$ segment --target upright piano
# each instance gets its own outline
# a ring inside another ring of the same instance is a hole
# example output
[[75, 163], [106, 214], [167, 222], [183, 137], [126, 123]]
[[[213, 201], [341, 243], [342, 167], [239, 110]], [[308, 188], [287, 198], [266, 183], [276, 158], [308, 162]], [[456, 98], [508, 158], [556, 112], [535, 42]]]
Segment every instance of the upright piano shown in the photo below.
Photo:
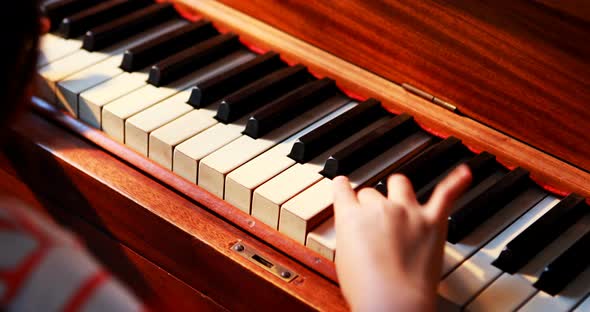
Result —
[[468, 163], [475, 177], [471, 187], [452, 208], [439, 290], [439, 310], [498, 311], [590, 311], [590, 10], [586, 1], [494, 1], [292, 1], [186, 0], [174, 2], [143, 0], [49, 0], [41, 8], [52, 21], [51, 32], [42, 38], [33, 108], [9, 129], [10, 142], [1, 154], [3, 184], [80, 236], [90, 250], [152, 308], [159, 310], [346, 310], [333, 263], [336, 256], [331, 190], [332, 177], [347, 174], [356, 189], [371, 186], [386, 194], [384, 182], [393, 172], [408, 175], [420, 201], [425, 201], [438, 181], [459, 164]]

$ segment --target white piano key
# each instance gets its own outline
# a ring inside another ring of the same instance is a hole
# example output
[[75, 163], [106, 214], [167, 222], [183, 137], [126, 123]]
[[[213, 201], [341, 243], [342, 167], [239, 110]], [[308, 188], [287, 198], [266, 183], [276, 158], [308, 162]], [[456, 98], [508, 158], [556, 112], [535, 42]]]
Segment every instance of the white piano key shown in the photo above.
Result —
[[253, 189], [260, 184], [271, 178], [295, 164], [295, 161], [286, 156], [290, 148], [289, 143], [284, 143], [276, 146], [256, 157], [230, 173], [226, 176], [224, 196], [225, 201], [233, 205], [246, 213], [250, 214], [250, 203]]
[[355, 102], [351, 102], [334, 111], [274, 147], [251, 160], [228, 174], [226, 178], [225, 192], [224, 199], [238, 208], [249, 214], [250, 214], [250, 204], [253, 190], [260, 185], [274, 177], [296, 163], [293, 159], [289, 158], [288, 155], [297, 139], [357, 105]]
[[444, 297], [460, 306], [464, 306], [482, 290], [503, 272], [490, 264], [499, 256], [499, 255], [505, 245], [560, 201], [559, 199], [552, 196], [547, 196], [508, 227], [499, 234], [471, 257], [466, 260], [439, 283], [438, 292]]
[[503, 274], [494, 281], [491, 287], [487, 288], [471, 303], [465, 308], [469, 311], [514, 311], [521, 305], [523, 301], [531, 297], [534, 293], [534, 289], [530, 284], [530, 282], [517, 276]]
[[80, 49], [82, 45], [82, 41], [79, 39], [66, 39], [62, 38], [50, 33], [49, 33], [42, 36], [40, 42], [40, 51], [37, 66], [42, 67], [48, 64], [75, 52]]
[[306, 164], [296, 164], [284, 172], [256, 189], [253, 193], [251, 214], [258, 220], [278, 230], [280, 209], [281, 205], [296, 195], [324, 178], [319, 172], [321, 171], [321, 164], [319, 170]]
[[252, 197], [251, 214], [260, 221], [276, 229], [278, 228], [280, 208], [282, 204], [309, 187], [324, 178], [320, 173], [328, 157], [335, 152], [347, 146], [388, 120], [389, 118], [385, 117], [361, 130], [332, 147], [305, 164], [296, 164], [255, 189]]
[[545, 266], [562, 253], [584, 234], [590, 225], [590, 216], [587, 216], [571, 227], [550, 244], [537, 255], [520, 271], [512, 275], [504, 273], [483, 290], [466, 308], [470, 311], [501, 311], [514, 310], [520, 307], [530, 298], [535, 295], [538, 291], [533, 285], [543, 270]]
[[563, 312], [572, 310], [577, 304], [587, 296], [590, 291], [590, 268], [583, 272], [570, 284], [564, 288], [561, 292], [554, 296], [552, 296], [542, 291], [538, 291], [534, 296], [519, 309], [519, 311], [527, 312], [538, 311], [548, 311]]
[[[94, 86], [112, 78], [124, 72], [120, 67], [123, 57], [123, 51], [100, 62], [75, 73], [65, 78], [57, 83], [57, 95], [62, 104], [72, 108], [73, 111], [78, 111], [78, 95], [82, 92]], [[150, 29], [128, 39], [126, 47], [129, 47], [144, 43], [167, 32], [178, 28], [187, 23], [184, 21], [173, 21], [158, 26], [158, 27]]]
[[341, 96], [335, 96], [300, 115], [284, 125], [261, 138], [257, 139], [244, 135], [234, 141], [202, 159], [199, 165], [199, 173], [198, 182], [200, 186], [223, 199], [226, 175], [253, 158], [259, 155], [303, 128], [345, 104], [350, 100]]
[[168, 123], [193, 110], [192, 106], [185, 103], [190, 95], [190, 91], [183, 91], [137, 114], [126, 120], [125, 129], [125, 144], [133, 149], [146, 156], [148, 155], [149, 136], [151, 132], [163, 126]]
[[61, 104], [58, 99], [56, 87], [56, 83], [65, 78], [87, 67], [97, 63], [107, 58], [112, 55], [99, 52], [92, 53], [85, 50], [78, 50], [76, 52], [49, 64], [43, 67], [38, 71], [43, 80], [43, 89], [51, 94], [43, 94], [49, 102], [67, 110], [72, 114], [76, 113], [72, 109]]
[[[282, 205], [279, 220], [279, 231], [299, 242], [304, 244], [308, 232], [331, 216], [333, 212], [331, 208], [332, 202], [332, 180], [325, 178], [312, 186]], [[395, 164], [403, 162], [425, 148], [430, 143], [432, 138], [423, 132], [419, 132], [412, 135], [353, 172], [349, 176], [352, 185], [356, 188], [385, 169]]]
[[335, 228], [334, 217], [331, 217], [319, 226], [312, 231], [307, 235], [306, 246], [312, 250], [318, 253], [329, 260], [333, 261], [335, 260], [336, 246], [336, 233]]
[[62, 104], [70, 108], [75, 113], [74, 115], [79, 116], [78, 101], [78, 97], [80, 93], [92, 87], [116, 76], [124, 72], [117, 66], [120, 65], [121, 59], [117, 57], [110, 57], [105, 60], [82, 70], [72, 75], [57, 83], [57, 96], [59, 97]]
[[227, 124], [218, 123], [184, 142], [178, 145], [174, 150], [173, 167], [173, 171], [186, 179], [198, 184], [199, 172], [199, 164], [202, 159], [240, 137], [247, 121], [247, 116], [231, 124]]
[[145, 85], [139, 89], [116, 100], [104, 106], [102, 110], [102, 127], [103, 131], [114, 139], [122, 143], [125, 143], [124, 130], [124, 124], [126, 119], [143, 110], [171, 96], [180, 91], [174, 88], [158, 88], [151, 85]]
[[138, 89], [147, 85], [148, 69], [139, 72], [127, 73], [123, 73], [92, 88], [79, 94], [79, 100], [78, 104], [79, 110], [79, 119], [96, 128], [100, 129], [102, 124], [102, 108], [112, 101], [117, 99]]
[[487, 220], [474, 231], [465, 238], [456, 244], [446, 243], [442, 273], [443, 277], [453, 270], [463, 261], [474, 253], [486, 243], [516, 219], [543, 199], [547, 194], [540, 189], [535, 187], [527, 190], [509, 203], [493, 216]]
[[[44, 78], [45, 89], [48, 89], [54, 92], [54, 96], [47, 100], [62, 107], [75, 114], [75, 110], [67, 105], [63, 96], [59, 92], [57, 88], [57, 83], [62, 80], [88, 67], [98, 63], [110, 57], [117, 57], [121, 61], [123, 52], [128, 48], [132, 46], [137, 42], [142, 40], [142, 36], [134, 36], [100, 51], [92, 52], [81, 49], [67, 56], [49, 64], [39, 69], [40, 76]], [[150, 30], [143, 35], [145, 38], [145, 34], [154, 31]]]
[[491, 265], [491, 259], [485, 254], [476, 253], [462, 264], [442, 281], [439, 283], [438, 292], [441, 296], [460, 306], [464, 306], [486, 286], [501, 275], [502, 271]]
[[104, 106], [102, 110], [102, 127], [103, 131], [119, 142], [125, 143], [124, 132], [125, 120], [130, 117], [165, 99], [204, 80], [228, 70], [245, 62], [253, 58], [255, 54], [245, 51], [238, 51], [230, 55], [208, 65], [165, 87], [156, 87], [150, 84], [143, 87]]
[[175, 147], [185, 141], [218, 123], [214, 118], [216, 105], [209, 107], [191, 111], [185, 115], [153, 131], [150, 135], [149, 142], [148, 157], [170, 170], [173, 170], [173, 152]]
[[573, 311], [574, 312], [590, 312], [590, 295], [588, 295], [585, 300], [576, 307]]

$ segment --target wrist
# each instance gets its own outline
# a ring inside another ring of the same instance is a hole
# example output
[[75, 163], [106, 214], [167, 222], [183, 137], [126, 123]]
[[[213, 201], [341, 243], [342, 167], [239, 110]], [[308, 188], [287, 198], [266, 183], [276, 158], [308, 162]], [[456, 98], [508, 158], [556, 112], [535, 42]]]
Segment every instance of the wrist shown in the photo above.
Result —
[[367, 289], [365, 293], [356, 296], [350, 303], [351, 309], [353, 311], [406, 311], [435, 312], [435, 296], [422, 291], [406, 289], [394, 289], [386, 287], [379, 290]]
[[365, 312], [366, 311], [377, 312], [384, 311], [382, 312], [391, 311], [422, 312], [435, 312], [434, 304], [429, 301], [425, 300], [418, 300], [407, 298], [396, 297], [385, 300], [380, 299], [368, 301], [362, 301], [358, 303], [351, 306], [351, 311]]

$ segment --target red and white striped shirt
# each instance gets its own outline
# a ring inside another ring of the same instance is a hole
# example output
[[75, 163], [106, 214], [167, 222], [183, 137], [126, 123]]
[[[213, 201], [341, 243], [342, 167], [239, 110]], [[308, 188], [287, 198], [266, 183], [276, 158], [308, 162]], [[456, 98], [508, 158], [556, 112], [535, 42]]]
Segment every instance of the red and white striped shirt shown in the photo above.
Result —
[[17, 200], [3, 198], [0, 204], [0, 310], [11, 311], [141, 311], [145, 310], [139, 301], [97, 262], [71, 234]]

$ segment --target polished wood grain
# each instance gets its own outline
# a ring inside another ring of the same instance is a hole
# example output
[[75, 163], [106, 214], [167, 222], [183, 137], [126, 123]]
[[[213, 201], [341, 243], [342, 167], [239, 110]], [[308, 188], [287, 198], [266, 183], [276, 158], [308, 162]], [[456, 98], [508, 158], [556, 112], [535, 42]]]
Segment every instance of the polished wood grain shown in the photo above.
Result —
[[4, 156], [0, 164], [0, 193], [5, 193], [16, 199], [25, 203], [29, 208], [33, 209], [57, 224], [75, 235], [83, 243], [85, 248], [112, 274], [118, 279], [149, 309], [155, 311], [183, 310], [216, 311], [228, 311], [220, 305], [138, 254], [128, 247], [113, 239], [75, 215], [69, 213], [61, 207], [57, 207], [37, 197], [31, 189], [14, 175], [16, 171]]
[[[498, 160], [508, 168], [522, 167], [530, 171], [533, 179], [548, 190], [560, 195], [576, 192], [590, 199], [590, 173], [562, 161], [517, 139], [467, 117], [454, 114], [427, 101], [405, 91], [400, 85], [376, 75], [358, 66], [335, 56], [219, 2], [210, 0], [180, 0], [185, 10], [191, 10], [214, 21], [216, 26], [225, 31], [233, 31], [239, 34], [243, 41], [261, 50], [273, 50], [279, 52], [286, 61], [292, 64], [300, 62], [309, 67], [312, 72], [321, 77], [329, 77], [335, 79], [338, 85], [351, 95], [363, 98], [374, 97], [382, 101], [386, 108], [395, 113], [406, 112], [412, 115], [423, 128], [442, 137], [456, 136], [476, 152], [487, 151], [497, 156]], [[563, 141], [576, 140], [588, 135], [590, 131], [580, 134], [577, 128], [559, 138]], [[581, 128], [590, 125], [585, 120], [581, 122], [577, 119], [567, 120], [570, 129], [573, 123], [579, 124]], [[590, 153], [581, 153], [576, 156], [588, 161]], [[590, 148], [586, 141], [580, 143], [579, 148], [586, 149]], [[584, 115], [588, 113], [584, 108], [577, 113]], [[285, 17], [292, 13], [284, 12]]]
[[[17, 174], [36, 194], [81, 218], [197, 290], [231, 310], [247, 310], [281, 307], [287, 310], [332, 309], [345, 310], [346, 306], [337, 286], [321, 276], [257, 240], [195, 204], [192, 200], [133, 169], [128, 164], [106, 153], [101, 149], [51, 124], [42, 118], [29, 114], [11, 128], [12, 144], [6, 145], [7, 158], [14, 167]], [[298, 277], [291, 282], [287, 283], [234, 252], [230, 247], [239, 241], [260, 251], [265, 258], [282, 265], [297, 273]], [[211, 206], [219, 206], [221, 201], [201, 193], [201, 201]], [[164, 170], [143, 158], [143, 170], [150, 166]], [[193, 192], [202, 192], [193, 185]], [[139, 155], [127, 150], [127, 154]]]
[[[409, 0], [365, 1], [361, 0], [339, 1], [220, 0], [225, 4], [288, 33], [314, 46], [396, 83], [408, 83], [455, 104], [462, 112], [481, 122], [590, 172], [590, 110], [588, 106], [590, 98], [590, 22], [570, 17], [533, 1], [493, 1], [487, 2], [464, 0], [413, 1]], [[185, 1], [198, 8], [208, 5], [189, 0]]]
[[590, 2], [583, 0], [570, 0], [566, 1], [558, 0], [534, 0], [556, 11], [569, 16], [569, 17], [573, 17], [578, 18], [585, 21], [590, 21]]

